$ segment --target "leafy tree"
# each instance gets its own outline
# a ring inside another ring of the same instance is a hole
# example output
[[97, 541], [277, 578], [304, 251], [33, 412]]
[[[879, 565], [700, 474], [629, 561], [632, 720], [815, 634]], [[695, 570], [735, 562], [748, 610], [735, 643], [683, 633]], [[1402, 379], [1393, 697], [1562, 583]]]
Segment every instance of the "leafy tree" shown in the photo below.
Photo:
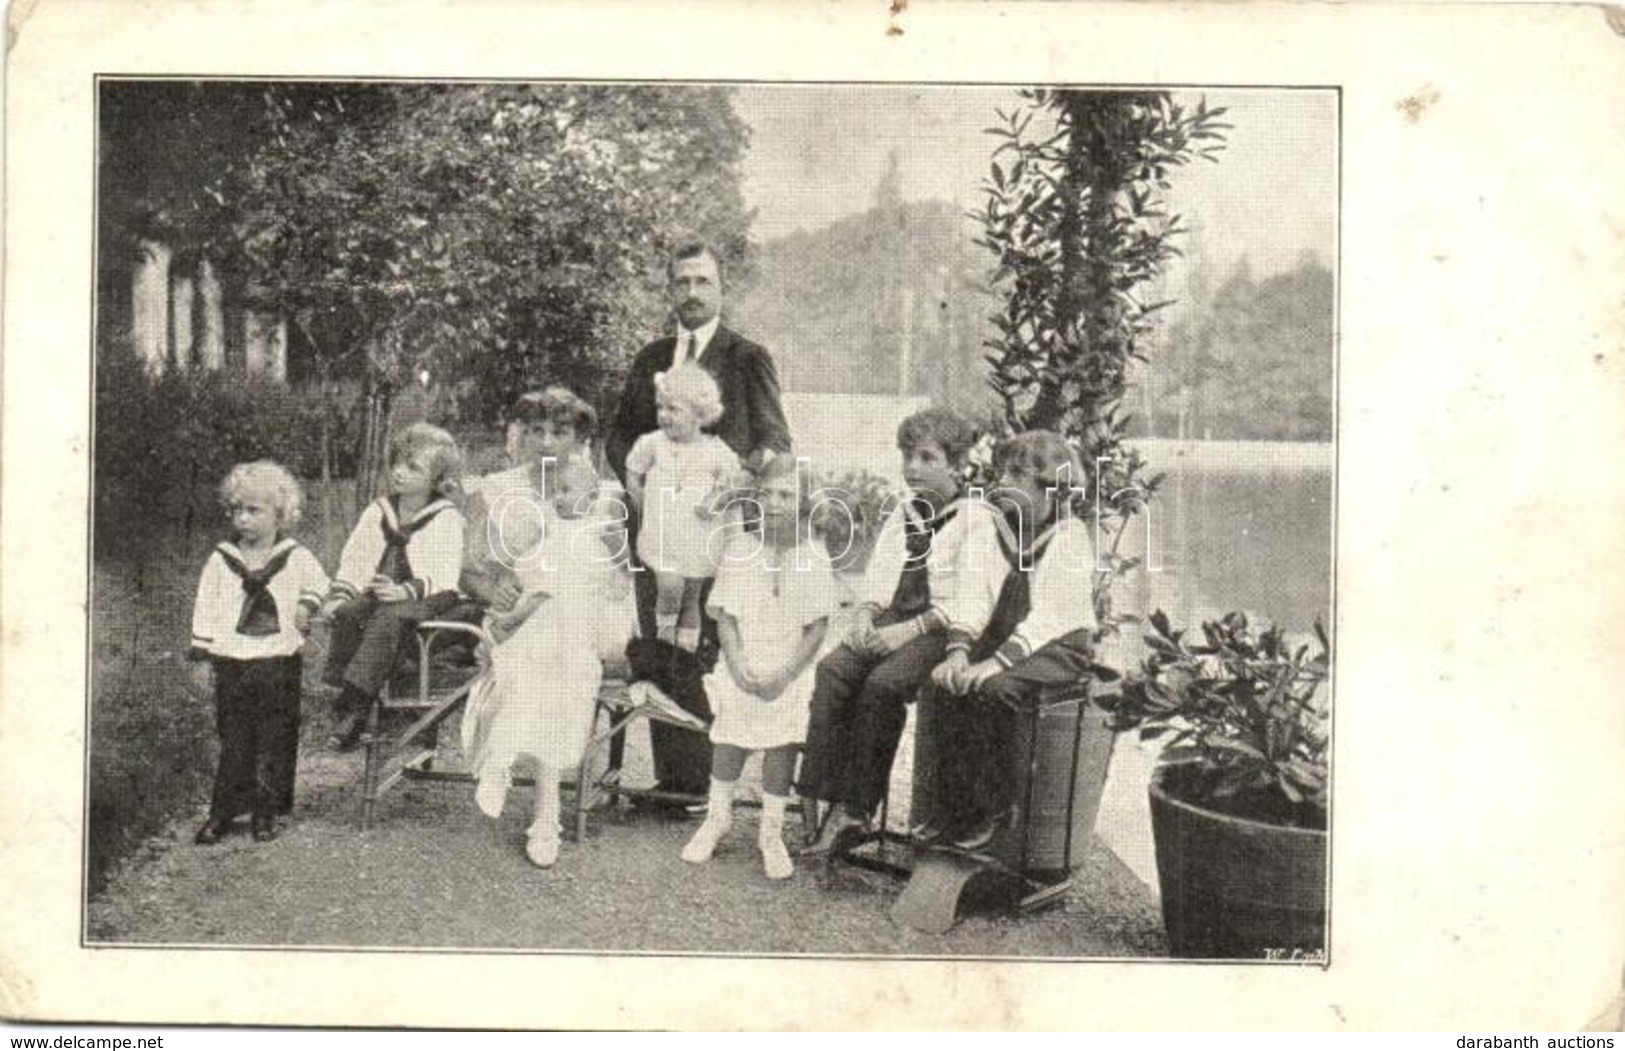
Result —
[[[746, 133], [724, 89], [571, 85], [371, 86], [367, 111], [351, 116], [341, 94], [312, 98], [279, 88], [266, 91], [275, 134], [233, 174], [226, 193], [233, 219], [226, 241], [255, 292], [305, 325], [307, 335], [325, 357], [360, 354], [371, 445], [366, 461], [375, 462], [391, 398], [413, 376], [457, 377], [473, 415], [488, 417], [518, 390], [546, 379], [568, 383], [594, 397], [615, 389], [631, 350], [664, 313], [660, 262], [673, 237], [692, 232], [712, 238], [736, 271], [745, 258], [747, 218], [737, 184]], [[342, 346], [322, 346], [323, 331], [339, 336]]]
[[1021, 103], [987, 131], [1001, 141], [993, 154], [984, 207], [973, 214], [984, 231], [978, 242], [996, 256], [992, 282], [1003, 296], [1002, 309], [991, 319], [997, 334], [987, 342], [992, 387], [1003, 404], [1005, 421], [1012, 430], [1051, 428], [1079, 441], [1085, 462], [1099, 471], [1099, 481], [1087, 479], [1089, 511], [1120, 539], [1126, 521], [1155, 489], [1161, 478], [1143, 478], [1145, 463], [1122, 443], [1130, 420], [1119, 411], [1132, 361], [1145, 359], [1137, 347], [1166, 303], [1145, 303], [1143, 290], [1177, 251], [1173, 241], [1183, 230], [1163, 197], [1173, 171], [1196, 157], [1215, 161], [1223, 143], [1222, 109], [1176, 104], [1168, 92], [1037, 89], [1021, 91]]
[[[121, 125], [184, 135], [190, 125], [231, 125], [217, 154], [170, 164], [175, 178], [108, 173], [115, 189], [135, 189], [111, 221], [193, 245], [219, 262], [222, 276], [248, 302], [284, 313], [317, 354], [318, 374], [359, 376], [365, 422], [361, 463], [375, 465], [393, 396], [416, 377], [454, 385], [464, 413], [488, 420], [519, 390], [546, 380], [568, 383], [606, 407], [634, 347], [664, 316], [662, 259], [673, 238], [693, 234], [717, 243], [735, 282], [747, 273], [747, 216], [738, 186], [747, 133], [724, 88], [534, 84], [431, 85], [413, 84], [236, 83], [147, 86], [141, 102], [161, 101], [162, 120]], [[357, 484], [370, 491], [372, 479], [364, 465]]]
[[774, 349], [786, 389], [857, 394], [922, 394], [967, 408], [982, 409], [989, 400], [980, 343], [988, 329], [984, 316], [995, 305], [986, 292], [984, 259], [963, 231], [963, 215], [945, 201], [902, 202], [883, 180], [873, 208], [810, 232], [798, 232], [763, 243], [759, 251], [756, 284], [734, 304], [733, 312], [750, 334]]
[[251, 151], [267, 131], [261, 85], [243, 82], [106, 80], [98, 88], [98, 344], [106, 349], [125, 344], [130, 311], [129, 276], [149, 242], [161, 243], [172, 251], [171, 273], [193, 274], [219, 219], [219, 184], [225, 165]]
[[1240, 271], [1220, 289], [1201, 341], [1215, 366], [1205, 405], [1214, 432], [1235, 438], [1311, 441], [1329, 441], [1332, 436], [1331, 402], [1334, 293], [1332, 273], [1313, 256], [1306, 256], [1294, 269], [1253, 284], [1246, 271]]

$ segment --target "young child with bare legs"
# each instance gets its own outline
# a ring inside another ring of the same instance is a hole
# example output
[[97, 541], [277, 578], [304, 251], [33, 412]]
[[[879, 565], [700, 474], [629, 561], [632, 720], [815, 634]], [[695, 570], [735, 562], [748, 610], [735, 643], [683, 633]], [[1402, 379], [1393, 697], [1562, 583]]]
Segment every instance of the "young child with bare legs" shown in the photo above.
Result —
[[718, 622], [723, 661], [704, 683], [715, 716], [710, 733], [714, 753], [706, 819], [681, 853], [685, 862], [706, 863], [731, 826], [731, 808], [736, 785], [751, 751], [762, 751], [763, 798], [758, 843], [767, 877], [775, 880], [793, 876], [793, 866], [783, 839], [783, 823], [799, 744], [804, 738], [813, 683], [812, 668], [838, 597], [827, 553], [816, 549], [809, 530], [812, 493], [796, 463], [786, 456], [771, 460], [756, 477], [752, 492], [761, 512], [761, 532], [734, 535], [724, 553], [707, 609]]
[[705, 582], [717, 574], [717, 559], [730, 531], [713, 506], [729, 488], [739, 468], [738, 458], [721, 439], [701, 430], [722, 417], [721, 394], [713, 377], [697, 364], [683, 364], [655, 377], [658, 429], [637, 439], [626, 460], [627, 489], [641, 520], [637, 538], [637, 555], [654, 574], [657, 587], [655, 613], [658, 638], [690, 651], [697, 649], [701, 631], [701, 595]]

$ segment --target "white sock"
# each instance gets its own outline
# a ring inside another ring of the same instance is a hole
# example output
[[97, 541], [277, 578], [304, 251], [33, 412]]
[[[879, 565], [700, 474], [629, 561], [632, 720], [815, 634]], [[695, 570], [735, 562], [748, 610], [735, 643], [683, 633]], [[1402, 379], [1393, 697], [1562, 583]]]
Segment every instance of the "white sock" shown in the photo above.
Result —
[[500, 817], [510, 785], [510, 776], [507, 770], [497, 771], [488, 769], [480, 774], [476, 789], [476, 803], [480, 810], [489, 817], [495, 818]]
[[758, 845], [762, 855], [765, 874], [771, 879], [780, 880], [789, 878], [793, 875], [794, 867], [783, 839], [783, 825], [788, 799], [784, 796], [764, 794], [762, 801], [762, 813], [758, 839]]
[[559, 855], [559, 838], [556, 830], [550, 835], [538, 836], [533, 832], [526, 844], [526, 855], [537, 867], [550, 868], [555, 864]]
[[735, 783], [722, 781], [713, 778], [710, 784], [707, 816], [681, 853], [682, 860], [697, 864], [709, 861], [717, 845], [731, 828], [731, 807]]
[[535, 817], [527, 833], [526, 854], [533, 863], [544, 868], [551, 867], [556, 861], [559, 853], [560, 835], [559, 815], [560, 811], [559, 790], [559, 780], [557, 772], [544, 767], [537, 772]]
[[559, 832], [560, 801], [559, 776], [557, 772], [544, 767], [537, 772], [536, 781], [535, 817], [529, 833], [533, 837], [540, 835], [550, 835], [556, 840]]

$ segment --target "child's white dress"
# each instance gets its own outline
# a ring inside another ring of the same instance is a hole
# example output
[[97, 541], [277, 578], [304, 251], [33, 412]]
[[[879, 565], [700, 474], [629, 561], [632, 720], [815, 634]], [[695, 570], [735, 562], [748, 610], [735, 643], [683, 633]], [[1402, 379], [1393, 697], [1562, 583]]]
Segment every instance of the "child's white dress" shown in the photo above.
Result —
[[[730, 541], [707, 604], [713, 618], [725, 612], [737, 619], [745, 661], [753, 675], [769, 675], [782, 668], [799, 646], [804, 628], [832, 615], [838, 604], [837, 587], [827, 554], [809, 541], [777, 556], [781, 568], [769, 569], [766, 546], [756, 534], [740, 534]], [[719, 657], [716, 670], [705, 678], [707, 696], [715, 715], [710, 734], [712, 742], [756, 750], [800, 742], [805, 738], [816, 663], [816, 656], [773, 702], [742, 691], [729, 672], [725, 658]]]
[[479, 786], [475, 797], [482, 810], [494, 817], [500, 815], [513, 761], [527, 755], [555, 772], [579, 762], [591, 730], [605, 660], [619, 659], [636, 630], [636, 614], [626, 570], [611, 564], [599, 535], [606, 521], [597, 515], [568, 520], [551, 516], [538, 556], [521, 560], [514, 567], [527, 594], [541, 590], [552, 596], [490, 653], [490, 666], [472, 688], [463, 722], [463, 744]]
[[636, 548], [642, 562], [655, 570], [691, 578], [707, 578], [716, 574], [718, 559], [733, 531], [732, 524], [736, 516], [702, 517], [695, 512], [723, 486], [728, 485], [739, 468], [738, 456], [718, 437], [704, 433], [691, 443], [676, 443], [659, 430], [640, 436], [625, 461], [629, 473], [644, 477], [644, 507]]

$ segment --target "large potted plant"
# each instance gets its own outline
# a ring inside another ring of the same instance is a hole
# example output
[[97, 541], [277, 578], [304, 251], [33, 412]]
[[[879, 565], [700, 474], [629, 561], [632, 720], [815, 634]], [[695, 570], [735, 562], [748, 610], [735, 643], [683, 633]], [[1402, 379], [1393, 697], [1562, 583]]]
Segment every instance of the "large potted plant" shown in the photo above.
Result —
[[1305, 644], [1293, 647], [1280, 627], [1255, 628], [1241, 612], [1202, 624], [1201, 638], [1191, 642], [1158, 610], [1144, 639], [1150, 651], [1118, 696], [1101, 699], [1115, 730], [1138, 729], [1141, 737], [1165, 742], [1149, 792], [1165, 926], [1173, 955], [1182, 957], [1253, 958], [1320, 961], [1325, 959], [1329, 710], [1321, 688], [1329, 674], [1331, 647], [1323, 626], [1317, 623], [1318, 653]]

